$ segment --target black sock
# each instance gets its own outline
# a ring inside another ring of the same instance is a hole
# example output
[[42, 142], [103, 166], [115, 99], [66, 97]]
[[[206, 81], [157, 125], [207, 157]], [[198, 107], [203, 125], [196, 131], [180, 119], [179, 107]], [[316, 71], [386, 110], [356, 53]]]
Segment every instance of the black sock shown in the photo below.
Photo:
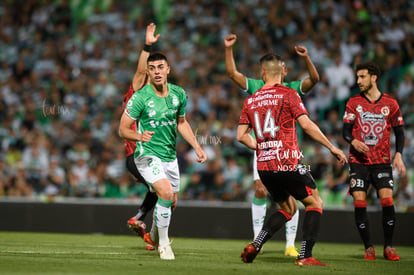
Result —
[[136, 216], [137, 219], [142, 221], [143, 220], [144, 220], [147, 213], [153, 209], [158, 199], [158, 198], [155, 192], [150, 192], [148, 191], [144, 199], [143, 203], [142, 203]]
[[266, 241], [270, 239], [274, 234], [276, 232], [286, 223], [287, 219], [280, 211], [278, 211], [273, 214], [267, 218], [260, 233], [258, 235], [254, 241], [255, 248], [259, 251]]
[[393, 205], [389, 206], [383, 207], [382, 215], [382, 219], [384, 238], [384, 249], [388, 246], [392, 246], [393, 233], [395, 225], [395, 210]]
[[287, 221], [287, 219], [285, 215], [284, 215], [279, 211], [278, 211], [274, 213], [266, 219], [263, 226], [263, 230], [264, 230], [270, 233], [268, 234], [274, 235], [280, 228], [284, 226]]
[[317, 211], [309, 210], [311, 211], [306, 211], [304, 219], [303, 228], [303, 239], [300, 251], [300, 256], [299, 254], [298, 259], [309, 258], [307, 257], [312, 257], [312, 251], [317, 237], [319, 233], [320, 225], [321, 213]]
[[356, 207], [355, 210], [354, 214], [355, 222], [361, 238], [364, 244], [365, 248], [366, 249], [372, 246], [370, 239], [369, 227], [369, 223], [367, 215], [367, 211], [366, 207]]
[[256, 251], [260, 251], [265, 242], [271, 238], [273, 236], [266, 231], [262, 229], [259, 233], [255, 240], [254, 240], [253, 244], [256, 250]]

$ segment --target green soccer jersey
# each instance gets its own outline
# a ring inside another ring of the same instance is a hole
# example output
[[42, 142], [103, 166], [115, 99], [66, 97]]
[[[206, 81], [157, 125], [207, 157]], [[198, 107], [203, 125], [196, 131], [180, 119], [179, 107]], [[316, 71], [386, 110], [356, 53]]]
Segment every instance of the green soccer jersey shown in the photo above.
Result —
[[137, 133], [142, 133], [146, 130], [155, 132], [150, 141], [145, 143], [137, 142], [137, 145], [134, 156], [155, 156], [159, 158], [163, 161], [169, 162], [176, 159], [177, 117], [185, 115], [185, 110], [187, 102], [186, 92], [181, 87], [168, 83], [168, 89], [169, 93], [167, 97], [158, 97], [150, 84], [145, 86], [138, 92], [134, 93], [126, 105], [125, 112], [131, 118], [138, 121]]
[[[255, 79], [247, 78], [247, 88], [246, 92], [250, 94], [251, 95], [260, 89], [264, 86], [264, 81]], [[301, 81], [294, 81], [287, 83], [288, 82], [283, 82], [283, 85], [293, 89], [296, 90], [299, 95], [300, 96], [304, 95], [303, 94], [301, 90]]]

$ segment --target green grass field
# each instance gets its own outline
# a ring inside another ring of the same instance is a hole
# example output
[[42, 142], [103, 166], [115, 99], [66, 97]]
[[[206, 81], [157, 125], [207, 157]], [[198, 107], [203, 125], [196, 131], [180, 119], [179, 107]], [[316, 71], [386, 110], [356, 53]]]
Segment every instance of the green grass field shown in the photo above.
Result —
[[0, 232], [0, 274], [198, 274], [295, 274], [325, 274], [329, 273], [342, 274], [414, 274], [414, 247], [396, 247], [401, 259], [400, 263], [383, 260], [381, 247], [377, 246], [377, 261], [363, 261], [364, 252], [361, 244], [346, 244], [316, 243], [314, 250], [314, 257], [328, 264], [328, 267], [309, 266], [301, 267], [294, 265], [294, 259], [283, 256], [284, 242], [270, 240], [264, 247], [264, 253], [259, 255], [252, 264], [245, 264], [240, 259], [240, 253], [249, 240], [190, 239], [186, 238], [175, 238], [172, 245], [176, 257], [176, 261], [161, 261], [156, 251], [146, 251], [144, 242], [136, 236], [90, 235], [32, 233]]

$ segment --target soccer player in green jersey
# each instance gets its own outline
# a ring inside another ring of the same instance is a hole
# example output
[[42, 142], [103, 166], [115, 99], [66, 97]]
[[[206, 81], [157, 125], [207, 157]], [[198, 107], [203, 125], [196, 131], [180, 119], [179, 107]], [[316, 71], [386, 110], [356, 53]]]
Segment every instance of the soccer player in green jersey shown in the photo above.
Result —
[[[237, 70], [233, 53], [233, 46], [237, 40], [237, 36], [234, 34], [229, 34], [224, 38], [226, 68], [227, 74], [239, 87], [251, 95], [264, 86], [264, 81], [248, 78]], [[268, 192], [259, 177], [256, 164], [256, 155], [254, 155], [253, 168], [253, 177], [255, 188], [255, 195], [252, 202], [252, 215], [254, 238], [255, 239], [262, 228], [266, 214], [266, 200]], [[290, 82], [289, 83], [283, 82], [284, 85], [297, 91], [299, 95], [305, 95], [319, 80], [319, 75], [308, 54], [306, 47], [302, 46], [295, 46], [296, 53], [304, 58], [309, 74], [309, 76], [303, 80]], [[292, 219], [286, 223], [286, 244], [285, 255], [297, 257], [298, 253], [295, 247], [295, 241], [299, 216], [299, 211], [296, 212]], [[282, 67], [282, 78], [287, 75], [287, 70], [285, 66]]]
[[[134, 94], [128, 102], [120, 121], [119, 132], [120, 137], [138, 143], [134, 154], [135, 162], [138, 170], [145, 180], [158, 195], [158, 199], [154, 210], [153, 225], [150, 233], [145, 234], [144, 240], [154, 245], [158, 242], [158, 251], [162, 260], [174, 260], [175, 257], [171, 247], [168, 235], [168, 230], [171, 218], [171, 209], [175, 207], [180, 184], [180, 177], [176, 154], [176, 143], [177, 131], [194, 149], [197, 155], [197, 161], [201, 163], [205, 162], [207, 158], [205, 153], [197, 141], [192, 129], [185, 117], [185, 111], [187, 100], [185, 91], [180, 87], [167, 82], [167, 77], [171, 70], [166, 56], [160, 53], [151, 53], [147, 60], [147, 72], [149, 76], [150, 83]], [[138, 131], [131, 130], [131, 125], [138, 122]]]
[[[149, 56], [152, 45], [157, 42], [157, 41], [161, 34], [155, 34], [156, 26], [154, 23], [150, 23], [147, 27], [145, 34], [145, 45], [139, 56], [137, 68], [128, 91], [123, 95], [123, 110], [125, 110], [127, 103], [134, 93], [139, 90], [144, 86], [150, 82], [147, 75], [147, 60]], [[148, 190], [143, 201], [138, 210], [137, 214], [130, 218], [127, 222], [127, 226], [139, 236], [143, 238], [146, 232], [145, 233], [146, 226], [144, 222], [147, 213], [151, 211], [154, 208], [158, 198], [155, 192], [151, 192]], [[145, 181], [139, 173], [136, 167], [134, 159], [134, 154], [136, 147], [136, 142], [127, 140], [125, 140], [126, 166], [129, 172], [149, 189], [149, 185]], [[148, 243], [146, 249], [152, 250], [156, 249]], [[137, 130], [137, 126], [135, 122], [130, 129]]]

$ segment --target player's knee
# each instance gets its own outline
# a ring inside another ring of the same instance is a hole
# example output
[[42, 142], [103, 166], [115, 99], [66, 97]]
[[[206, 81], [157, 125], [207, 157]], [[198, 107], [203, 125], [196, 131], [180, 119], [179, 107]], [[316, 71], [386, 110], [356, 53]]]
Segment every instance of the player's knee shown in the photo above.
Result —
[[260, 198], [262, 199], [267, 197], [267, 192], [266, 188], [260, 187], [258, 188], [257, 188], [255, 192], [255, 196], [256, 198]]
[[164, 188], [160, 188], [158, 191], [158, 196], [163, 199], [166, 200], [172, 201], [174, 198], [174, 193], [171, 187], [170, 188], [166, 187]]
[[324, 203], [323, 199], [320, 197], [318, 199], [320, 206], [321, 209], [323, 209]]
[[319, 196], [318, 198], [312, 197], [308, 197], [307, 199], [303, 200], [302, 201], [303, 205], [304, 203], [305, 208], [314, 209], [323, 209], [323, 201]]
[[268, 192], [266, 188], [261, 181], [255, 181], [255, 197], [261, 199], [263, 199], [267, 197]]

